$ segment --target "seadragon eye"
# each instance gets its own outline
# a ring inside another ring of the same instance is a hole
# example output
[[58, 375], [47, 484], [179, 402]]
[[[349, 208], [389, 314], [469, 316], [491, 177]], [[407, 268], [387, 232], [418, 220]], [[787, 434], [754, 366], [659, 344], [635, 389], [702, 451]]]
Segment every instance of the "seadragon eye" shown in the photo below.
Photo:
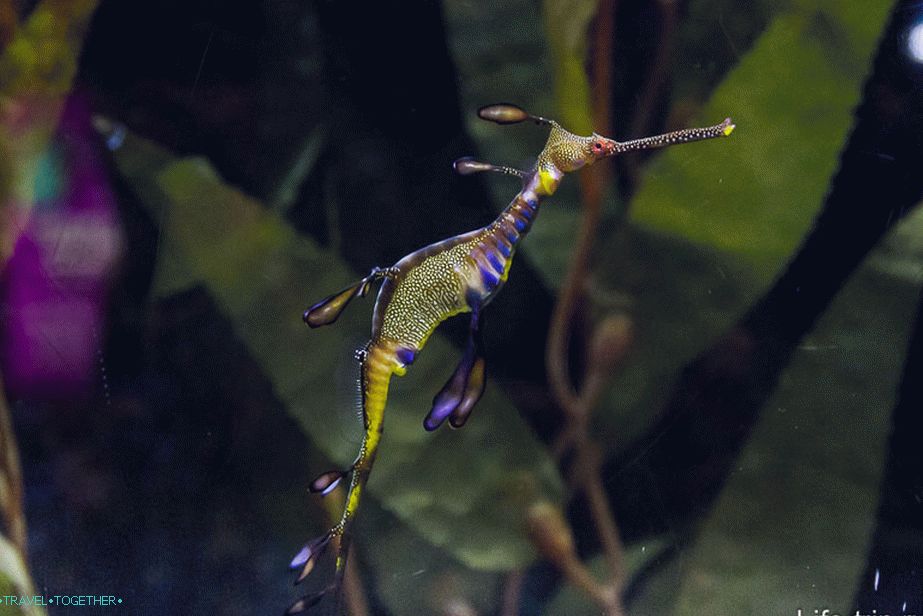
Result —
[[598, 152], [602, 150], [602, 143], [598, 141], [597, 141], [593, 143], [593, 149]]

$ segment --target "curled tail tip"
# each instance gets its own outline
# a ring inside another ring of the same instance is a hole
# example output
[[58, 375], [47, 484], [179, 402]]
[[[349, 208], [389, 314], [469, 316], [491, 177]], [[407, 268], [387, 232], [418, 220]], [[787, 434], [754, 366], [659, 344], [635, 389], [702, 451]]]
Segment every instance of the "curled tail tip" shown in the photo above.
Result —
[[329, 544], [333, 536], [332, 531], [328, 531], [326, 534], [305, 544], [292, 560], [289, 565], [290, 570], [301, 570], [295, 582], [296, 585], [303, 581], [311, 572], [314, 568], [319, 558], [324, 552]]
[[[311, 573], [320, 557], [326, 550], [331, 541], [336, 534], [336, 529], [331, 529], [322, 536], [307, 543], [291, 561], [290, 567], [293, 571], [302, 568], [294, 584], [299, 584]], [[289, 615], [305, 613], [317, 605], [328, 594], [337, 594], [341, 584], [341, 566], [342, 554], [337, 554], [337, 571], [335, 581], [321, 590], [304, 595], [287, 608], [284, 614]]]
[[306, 612], [318, 604], [330, 590], [330, 588], [326, 588], [320, 591], [303, 596], [292, 604], [284, 613], [285, 616], [304, 613]]

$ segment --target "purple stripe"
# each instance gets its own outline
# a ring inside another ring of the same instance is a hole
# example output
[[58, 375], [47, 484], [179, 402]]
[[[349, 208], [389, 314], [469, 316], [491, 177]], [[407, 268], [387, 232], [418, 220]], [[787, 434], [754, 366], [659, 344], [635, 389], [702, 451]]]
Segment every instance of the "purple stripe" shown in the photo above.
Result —
[[406, 366], [411, 364], [414, 362], [416, 353], [414, 349], [406, 347], [401, 347], [396, 350], [396, 355], [399, 361]]
[[488, 260], [498, 274], [503, 274], [505, 268], [505, 264], [502, 258], [493, 251], [489, 250], [485, 250], [485, 254]]
[[488, 269], [483, 267], [478, 267], [484, 284], [487, 289], [491, 290], [496, 287], [499, 282], [499, 277], [492, 271]]
[[498, 251], [502, 254], [504, 258], [509, 258], [512, 254], [512, 245], [507, 242], [506, 239], [497, 234], [493, 236]]

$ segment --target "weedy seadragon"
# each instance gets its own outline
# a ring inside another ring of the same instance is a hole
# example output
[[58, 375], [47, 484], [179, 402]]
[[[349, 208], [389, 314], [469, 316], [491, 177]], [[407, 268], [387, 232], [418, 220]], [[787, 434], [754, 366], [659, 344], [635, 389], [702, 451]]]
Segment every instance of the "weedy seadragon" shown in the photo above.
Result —
[[568, 132], [555, 121], [530, 114], [513, 104], [496, 104], [481, 108], [477, 114], [483, 119], [506, 125], [528, 121], [550, 128], [550, 134], [532, 169], [527, 171], [460, 158], [453, 165], [462, 176], [487, 170], [519, 177], [523, 187], [495, 220], [487, 226], [437, 242], [407, 255], [389, 268], [375, 268], [358, 282], [310, 307], [304, 314], [304, 321], [313, 328], [333, 323], [353, 298], [366, 296], [374, 282], [382, 282], [373, 311], [371, 340], [355, 354], [360, 364], [361, 405], [364, 422], [364, 437], [358, 456], [348, 469], [324, 472], [311, 483], [310, 491], [323, 494], [330, 493], [343, 478], [351, 476], [345, 507], [340, 521], [322, 536], [306, 544], [291, 562], [291, 569], [300, 571], [296, 582], [301, 582], [311, 571], [330, 542], [338, 539], [335, 581], [322, 590], [301, 598], [290, 607], [287, 614], [302, 612], [317, 604], [326, 594], [339, 592], [345, 572], [351, 526], [359, 508], [383, 432], [384, 414], [391, 375], [402, 376], [440, 323], [457, 314], [471, 312], [468, 342], [456, 370], [436, 396], [422, 424], [427, 431], [435, 430], [447, 420], [456, 429], [464, 425], [485, 388], [485, 366], [478, 334], [481, 313], [506, 282], [516, 249], [536, 218], [541, 200], [555, 193], [564, 175], [609, 157], [628, 152], [729, 136], [735, 127], [729, 118], [714, 126], [679, 130], [656, 136], [621, 142], [595, 134], [584, 137]]

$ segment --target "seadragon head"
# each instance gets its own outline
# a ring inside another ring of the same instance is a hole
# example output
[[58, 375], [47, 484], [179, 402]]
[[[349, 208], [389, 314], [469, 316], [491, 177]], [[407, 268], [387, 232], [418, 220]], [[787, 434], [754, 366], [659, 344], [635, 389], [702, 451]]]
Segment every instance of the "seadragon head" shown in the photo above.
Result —
[[[555, 121], [530, 114], [516, 105], [502, 103], [483, 107], [477, 112], [480, 118], [500, 124], [513, 124], [531, 120], [537, 124], [549, 126], [551, 130], [546, 144], [537, 160], [536, 168], [542, 179], [541, 185], [551, 194], [564, 174], [579, 170], [605, 158], [632, 151], [662, 147], [727, 136], [734, 130], [735, 126], [729, 117], [719, 124], [707, 127], [683, 129], [664, 134], [621, 142], [595, 133], [586, 137], [569, 132]], [[461, 173], [491, 170], [525, 177], [527, 173], [508, 168], [463, 159], [456, 164], [456, 169]]]
[[546, 145], [539, 157], [538, 162], [539, 167], [551, 166], [563, 173], [567, 173], [579, 170], [594, 163], [599, 160], [617, 154], [618, 142], [594, 133], [588, 137], [584, 137], [571, 133], [554, 123]]

